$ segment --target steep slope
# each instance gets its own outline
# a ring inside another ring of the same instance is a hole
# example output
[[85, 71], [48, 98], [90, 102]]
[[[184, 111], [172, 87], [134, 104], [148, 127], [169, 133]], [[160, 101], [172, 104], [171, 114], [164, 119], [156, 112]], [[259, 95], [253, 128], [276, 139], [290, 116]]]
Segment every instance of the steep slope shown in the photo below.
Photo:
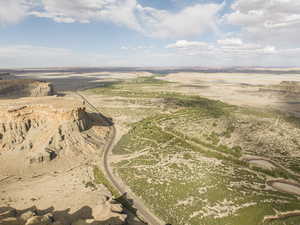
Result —
[[[7, 152], [24, 152], [26, 156], [28, 163], [33, 163], [37, 162], [50, 161], [57, 157], [76, 155], [82, 155], [94, 153], [96, 147], [105, 141], [104, 139], [100, 140], [96, 135], [95, 131], [108, 131], [104, 126], [95, 126], [94, 114], [87, 112], [81, 102], [70, 99], [51, 97], [46, 98], [32, 98], [20, 100], [11, 104], [11, 101], [2, 101], [0, 108], [0, 152], [3, 156]], [[95, 121], [100, 125], [102, 121]]]
[[25, 98], [14, 100], [0, 100], [0, 224], [60, 224], [64, 225], [89, 224], [124, 224], [126, 217], [121, 206], [112, 201], [111, 193], [102, 185], [95, 181], [93, 169], [98, 162], [109, 132], [109, 125], [96, 114], [88, 111], [80, 100], [75, 96], [61, 97], [47, 96], [49, 97]]

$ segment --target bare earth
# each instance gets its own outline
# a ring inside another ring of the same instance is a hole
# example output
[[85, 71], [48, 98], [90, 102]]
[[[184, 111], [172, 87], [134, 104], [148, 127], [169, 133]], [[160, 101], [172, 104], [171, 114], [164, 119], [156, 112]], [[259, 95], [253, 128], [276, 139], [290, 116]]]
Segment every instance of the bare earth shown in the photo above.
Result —
[[[6, 127], [1, 129], [0, 174], [0, 215], [7, 207], [19, 210], [23, 210], [35, 207], [39, 210], [50, 212], [54, 215], [55, 219], [63, 224], [70, 224], [81, 219], [92, 219], [96, 221], [111, 222], [111, 224], [119, 224], [125, 221], [126, 215], [120, 214], [122, 210], [119, 205], [110, 204], [111, 194], [103, 185], [99, 185], [94, 182], [93, 168], [100, 160], [101, 153], [109, 129], [99, 122], [88, 121], [93, 114], [85, 110], [81, 99], [74, 95], [69, 95], [62, 97], [51, 96], [32, 98], [22, 98], [15, 100], [0, 100], [1, 127]], [[53, 161], [47, 152], [49, 148], [54, 151], [57, 156]]]
[[185, 93], [191, 93], [198, 94], [202, 96], [217, 100], [220, 100], [230, 104], [243, 106], [247, 106], [278, 109], [284, 111], [299, 113], [300, 111], [300, 97], [296, 96], [283, 96], [275, 92], [261, 92], [260, 89], [272, 85], [277, 85], [284, 81], [295, 81], [300, 82], [300, 75], [290, 74], [292, 75], [285, 74], [281, 75], [263, 74], [225, 74], [219, 73], [215, 74], [201, 73], [173, 73], [161, 78], [163, 80], [174, 82], [174, 90], [178, 88], [178, 83], [180, 84], [178, 89]]

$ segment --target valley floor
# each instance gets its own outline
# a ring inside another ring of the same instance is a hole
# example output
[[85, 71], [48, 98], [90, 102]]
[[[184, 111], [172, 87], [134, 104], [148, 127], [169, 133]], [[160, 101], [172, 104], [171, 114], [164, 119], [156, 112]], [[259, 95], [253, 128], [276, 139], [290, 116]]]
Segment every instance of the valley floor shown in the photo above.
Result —
[[85, 91], [97, 106], [108, 115], [112, 117], [119, 133], [120, 140], [116, 146], [111, 161], [123, 180], [146, 204], [157, 215], [167, 222], [173, 224], [221, 224], [232, 225], [240, 223], [247, 225], [261, 224], [265, 221], [278, 225], [283, 223], [278, 218], [284, 217], [284, 223], [294, 225], [298, 224], [300, 220], [299, 213], [300, 206], [298, 201], [300, 176], [299, 159], [299, 119], [275, 110], [258, 108], [233, 105], [197, 96], [193, 90], [190, 94], [180, 88], [176, 89], [176, 83], [171, 83], [150, 77], [145, 77], [129, 81], [112, 83], [108, 83], [105, 87]]
[[[36, 77], [57, 83], [63, 93], [67, 95], [84, 86], [92, 88], [83, 92], [94, 105], [107, 116], [111, 117], [117, 130], [115, 147], [109, 160], [115, 172], [145, 204], [156, 215], [166, 222], [175, 225], [234, 225], [238, 224], [249, 225], [259, 225], [267, 222], [273, 225], [298, 225], [300, 221], [299, 211], [300, 207], [300, 120], [296, 117], [300, 111], [298, 89], [282, 89], [283, 81], [299, 82], [300, 78], [294, 75], [236, 74], [212, 74], [182, 73], [154, 76], [148, 73], [140, 74], [136, 73], [118, 74], [66, 74], [62, 77], [57, 74], [29, 74], [21, 76]], [[83, 176], [74, 174], [74, 182], [79, 177], [91, 176], [87, 170]], [[36, 183], [37, 190], [42, 181]], [[94, 191], [88, 186], [86, 190]], [[22, 192], [16, 191], [20, 197]], [[74, 192], [78, 192], [75, 185]], [[57, 187], [60, 191], [63, 187]]]

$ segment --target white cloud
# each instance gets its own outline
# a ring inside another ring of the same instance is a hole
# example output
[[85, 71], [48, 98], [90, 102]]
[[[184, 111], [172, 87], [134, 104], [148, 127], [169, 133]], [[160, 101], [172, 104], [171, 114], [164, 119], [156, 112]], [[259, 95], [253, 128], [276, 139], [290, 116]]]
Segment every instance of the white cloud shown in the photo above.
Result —
[[205, 53], [208, 54], [213, 51], [215, 47], [211, 44], [205, 42], [193, 41], [180, 40], [175, 43], [167, 45], [166, 48], [169, 49], [174, 49], [178, 51], [182, 54], [189, 55], [196, 55], [200, 53], [203, 54]]
[[232, 38], [228, 38], [230, 39], [218, 40], [215, 44], [211, 43], [192, 41], [180, 40], [175, 43], [167, 45], [166, 48], [170, 48], [178, 50], [185, 53], [189, 55], [204, 54], [236, 55], [271, 54], [277, 53], [275, 46], [263, 46], [258, 44], [252, 43], [243, 43], [242, 39]]
[[200, 48], [208, 48], [209, 44], [205, 42], [192, 41], [180, 40], [176, 42], [177, 43], [167, 45], [166, 48], [172, 48], [183, 49]]
[[240, 39], [234, 38], [228, 38], [230, 39], [219, 40], [214, 43], [192, 42], [182, 40], [172, 44], [167, 45], [166, 48], [170, 49], [174, 56], [168, 58], [173, 59], [182, 59], [177, 61], [178, 65], [194, 66], [297, 66], [300, 55], [300, 48], [277, 48], [271, 45], [264, 45], [246, 42]]
[[134, 15], [134, 11], [137, 5], [136, 0], [76, 0], [72, 1], [68, 0], [41, 0], [41, 5], [43, 6], [43, 10], [38, 10], [31, 12], [31, 16], [32, 15], [39, 17], [44, 17], [53, 19], [55, 22], [68, 23], [78, 22], [81, 23], [88, 23], [92, 21], [104, 20], [105, 21], [111, 21], [117, 24], [126, 26], [133, 29], [140, 30], [139, 24], [138, 24]]
[[28, 9], [34, 4], [30, 1], [32, 0], [1, 0], [0, 11], [0, 25], [5, 25], [15, 23], [17, 23], [23, 19], [27, 14]]
[[205, 32], [217, 31], [217, 21], [218, 13], [224, 4], [197, 4], [187, 7], [176, 13], [140, 5], [138, 0], [50, 0], [44, 0], [34, 1], [39, 6], [34, 8], [30, 0], [4, 0], [6, 3], [0, 3], [8, 7], [0, 7], [0, 21], [9, 22], [17, 22], [27, 15], [43, 18], [48, 18], [60, 23], [72, 23], [76, 22], [83, 23], [89, 23], [93, 21], [106, 21], [135, 30], [149, 36], [160, 38], [165, 38], [184, 37], [196, 35], [200, 35]]
[[177, 13], [171, 13], [167, 11], [154, 9], [147, 7], [141, 7], [139, 4], [138, 10], [139, 14], [138, 15], [139, 20], [144, 28], [144, 32], [151, 36], [163, 38], [178, 37], [183, 37], [190, 36], [199, 35], [205, 32], [217, 30], [217, 16], [219, 11], [223, 6], [223, 4], [198, 4], [185, 8]]
[[298, 0], [236, 0], [232, 7], [233, 12], [224, 16], [225, 21], [230, 24], [241, 26], [242, 30], [242, 35], [246, 38], [263, 42], [275, 43], [287, 46], [291, 46], [296, 43], [299, 44], [300, 22], [300, 1]]
[[228, 38], [220, 40], [216, 41], [219, 43], [217, 44], [224, 45], [234, 45], [232, 46], [237, 45], [242, 45], [243, 43], [243, 41], [241, 39], [237, 38]]
[[[239, 26], [242, 31], [235, 31], [213, 43], [200, 41], [187, 41], [189, 36], [199, 36], [208, 32], [219, 32], [220, 12], [225, 3], [221, 4], [210, 4], [206, 3], [190, 5], [175, 12], [148, 7], [140, 4], [138, 0], [1, 0], [0, 13], [0, 25], [13, 23], [17, 23], [27, 16], [48, 18], [58, 23], [87, 23], [103, 21], [108, 22], [134, 30], [150, 37], [176, 39], [183, 39], [168, 45], [164, 48], [160, 49], [149, 46], [125, 46], [121, 47], [120, 55], [114, 57], [110, 55], [104, 56], [97, 54], [84, 53], [80, 54], [67, 49], [62, 49], [33, 46], [14, 46], [0, 47], [0, 65], [39, 66], [74, 65], [98, 65], [99, 61], [104, 65], [118, 65], [113, 62], [122, 62], [122, 65], [162, 65], [163, 62], [170, 65], [212, 65], [216, 64], [227, 65], [251, 65], [255, 63], [259, 65], [275, 64], [284, 65], [297, 64], [300, 53], [300, 0], [235, 0], [231, 7], [232, 11], [222, 17], [221, 22]], [[201, 57], [201, 61], [196, 60]]]
[[131, 47], [127, 46], [123, 46], [120, 48], [121, 50], [132, 51], [148, 51], [154, 48], [153, 46], [145, 46], [139, 45], [141, 46]]
[[205, 43], [207, 42], [193, 41], [180, 40], [175, 43], [167, 45], [166, 48], [176, 50], [177, 52], [178, 53], [182, 55], [188, 55], [190, 56], [202, 54], [210, 54], [215, 51], [215, 47], [213, 44]]
[[195, 42], [183, 44], [189, 48], [183, 48], [181, 43], [179, 48], [175, 48], [176, 42], [172, 48], [163, 48], [157, 51], [146, 52], [142, 51], [125, 51], [122, 55], [121, 51], [118, 55], [88, 53], [76, 52], [69, 49], [59, 48], [52, 48], [40, 46], [23, 45], [9, 46], [0, 46], [0, 67], [8, 68], [9, 67], [31, 67], [84, 66], [296, 66], [300, 55], [300, 48], [290, 49], [276, 49], [272, 47], [263, 46], [254, 48], [255, 44], [245, 44], [246, 46], [234, 49], [222, 49], [227, 45], [211, 44], [207, 44], [210, 48], [205, 48], [201, 41], [199, 45]]

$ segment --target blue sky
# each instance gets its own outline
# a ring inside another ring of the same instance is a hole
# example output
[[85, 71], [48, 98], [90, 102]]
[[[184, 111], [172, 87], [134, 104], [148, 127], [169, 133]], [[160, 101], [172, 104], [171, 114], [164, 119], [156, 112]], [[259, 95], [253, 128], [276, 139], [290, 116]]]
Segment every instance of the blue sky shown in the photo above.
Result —
[[78, 0], [74, 1], [64, 0], [3, 0], [0, 4], [0, 68], [19, 67], [78, 66], [204, 66], [215, 67], [238, 66], [299, 66], [297, 59], [300, 55], [299, 39], [300, 35], [300, 1], [296, 0], [185, 0]]

